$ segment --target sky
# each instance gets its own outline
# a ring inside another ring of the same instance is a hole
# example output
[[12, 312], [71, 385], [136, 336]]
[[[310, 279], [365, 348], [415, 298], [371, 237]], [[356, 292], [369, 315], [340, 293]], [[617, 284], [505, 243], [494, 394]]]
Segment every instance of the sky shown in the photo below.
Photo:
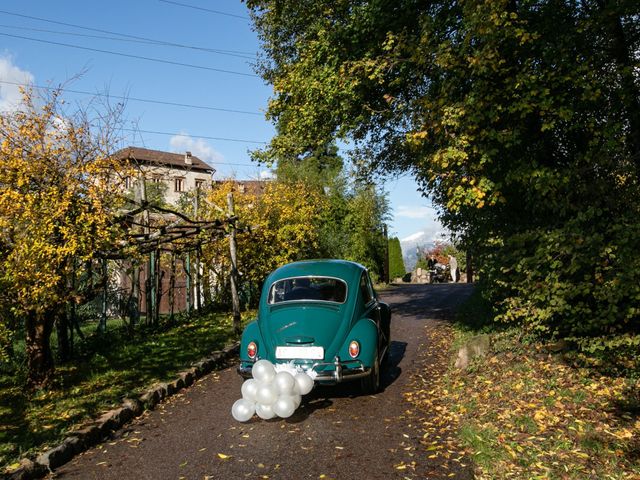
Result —
[[[274, 126], [263, 117], [272, 90], [252, 69], [261, 45], [252, 29], [246, 6], [238, 0], [113, 0], [106, 2], [71, 0], [4, 0], [0, 5], [0, 109], [7, 109], [20, 100], [17, 84], [27, 83], [40, 87], [63, 87], [65, 101], [83, 104], [97, 98], [114, 103], [125, 102], [125, 122], [121, 147], [131, 145], [173, 152], [190, 151], [216, 169], [215, 178], [257, 179], [270, 177], [270, 170], [251, 161], [249, 152], [266, 144], [274, 133]], [[413, 179], [406, 175], [385, 182], [392, 210], [388, 234], [404, 239], [423, 231], [428, 239], [442, 232], [429, 201], [421, 196]]]

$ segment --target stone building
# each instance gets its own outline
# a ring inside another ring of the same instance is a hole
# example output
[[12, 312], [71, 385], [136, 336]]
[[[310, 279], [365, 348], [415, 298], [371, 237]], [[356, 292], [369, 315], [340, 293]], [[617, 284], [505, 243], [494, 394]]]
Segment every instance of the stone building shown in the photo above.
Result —
[[[212, 177], [216, 170], [188, 151], [183, 154], [173, 153], [131, 146], [120, 150], [114, 154], [115, 158], [127, 162], [137, 170], [147, 181], [165, 183], [165, 202], [175, 205], [183, 193], [198, 188], [210, 187], [212, 183]], [[128, 177], [124, 183], [126, 189], [131, 189], [136, 178]]]

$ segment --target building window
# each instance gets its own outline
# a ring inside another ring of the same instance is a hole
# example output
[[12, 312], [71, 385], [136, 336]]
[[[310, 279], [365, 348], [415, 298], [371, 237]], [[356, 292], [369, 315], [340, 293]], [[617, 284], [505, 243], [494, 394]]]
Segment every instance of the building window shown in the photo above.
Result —
[[153, 175], [151, 178], [151, 182], [156, 183], [161, 183], [162, 181], [162, 177], [158, 175]]
[[205, 180], [201, 179], [196, 179], [195, 181], [195, 185], [196, 189], [200, 190], [204, 188], [205, 184]]
[[184, 190], [184, 181], [185, 179], [181, 177], [178, 177], [174, 179], [175, 192], [183, 192]]
[[124, 188], [128, 190], [129, 189], [134, 185], [130, 176], [126, 176], [124, 179]]

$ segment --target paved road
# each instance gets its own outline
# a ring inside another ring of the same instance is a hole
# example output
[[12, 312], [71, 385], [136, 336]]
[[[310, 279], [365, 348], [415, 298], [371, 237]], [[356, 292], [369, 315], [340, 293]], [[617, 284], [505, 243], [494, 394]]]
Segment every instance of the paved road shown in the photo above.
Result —
[[[411, 372], [433, 366], [417, 353], [429, 329], [438, 328], [471, 291], [468, 285], [438, 285], [409, 285], [393, 287], [381, 295], [392, 307], [392, 351], [383, 376], [383, 391], [375, 396], [362, 396], [354, 386], [315, 388], [290, 419], [265, 421], [256, 418], [245, 424], [234, 421], [230, 412], [232, 403], [240, 397], [241, 380], [235, 372], [235, 366], [204, 377], [193, 386], [129, 424], [109, 441], [87, 452], [56, 471], [50, 478], [118, 480], [211, 479], [342, 479], [433, 478], [434, 467], [419, 446], [420, 433], [413, 423], [415, 419], [405, 413], [409, 406], [401, 394], [408, 389]], [[416, 469], [398, 470], [397, 465], [416, 462]], [[472, 478], [470, 471], [458, 471], [453, 478]]]

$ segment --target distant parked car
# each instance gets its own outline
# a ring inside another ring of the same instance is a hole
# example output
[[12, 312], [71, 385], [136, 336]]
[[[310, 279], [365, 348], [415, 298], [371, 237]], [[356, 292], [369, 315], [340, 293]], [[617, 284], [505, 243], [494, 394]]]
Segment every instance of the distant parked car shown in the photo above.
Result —
[[251, 377], [252, 366], [259, 359], [266, 359], [274, 363], [293, 362], [305, 371], [313, 371], [317, 374], [315, 381], [322, 384], [333, 384], [360, 379], [364, 392], [375, 393], [380, 388], [380, 366], [389, 351], [391, 314], [389, 306], [379, 300], [366, 268], [356, 263], [340, 260], [315, 260], [297, 262], [283, 266], [272, 272], [266, 280], [261, 295], [257, 320], [247, 325], [243, 333], [241, 342], [239, 374], [246, 378]]

